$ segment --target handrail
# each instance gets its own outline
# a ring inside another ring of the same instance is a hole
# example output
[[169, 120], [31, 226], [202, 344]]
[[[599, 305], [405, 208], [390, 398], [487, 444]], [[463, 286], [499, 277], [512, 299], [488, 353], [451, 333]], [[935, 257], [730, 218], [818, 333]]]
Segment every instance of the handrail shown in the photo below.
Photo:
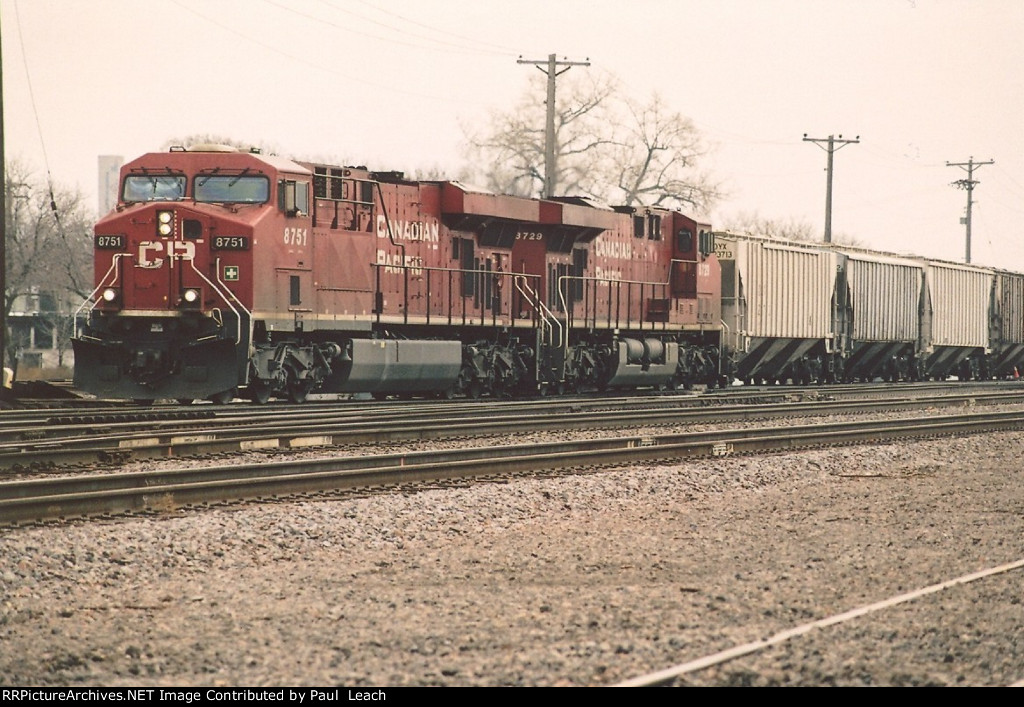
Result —
[[[383, 269], [401, 270], [404, 291], [403, 295], [406, 303], [408, 302], [409, 288], [409, 274], [413, 272], [418, 275], [422, 272], [436, 272], [463, 275], [483, 276], [492, 278], [498, 277], [504, 280], [513, 280], [518, 277], [526, 279], [540, 280], [540, 276], [533, 274], [510, 272], [499, 270], [471, 269], [453, 268], [430, 266], [417, 263], [413, 264], [378, 263], [374, 262], [369, 264], [376, 275], [375, 293], [380, 293], [380, 275]], [[486, 306], [480, 306], [480, 313], [482, 319], [485, 315]], [[450, 299], [453, 304], [456, 298], [452, 296]], [[407, 318], [408, 305], [404, 308]], [[511, 310], [508, 316], [512, 316]], [[378, 312], [378, 317], [382, 314]]]
[[[132, 254], [114, 253], [110, 267], [100, 280], [99, 284], [95, 288], [84, 300], [75, 312], [73, 316], [74, 328], [74, 338], [79, 338], [78, 318], [83, 309], [91, 302], [93, 303], [88, 312], [91, 313], [98, 303], [93, 300], [98, 291], [105, 286], [105, 282], [108, 276], [116, 269], [120, 259], [126, 255]], [[117, 280], [115, 273], [115, 278], [111, 282], [109, 286], [113, 286]]]
[[[577, 280], [581, 282], [594, 282], [600, 284], [615, 285], [649, 285], [653, 288], [660, 287], [667, 287], [671, 284], [672, 278], [671, 263], [690, 263], [699, 264], [698, 260], [671, 259], [670, 263], [669, 276], [665, 282], [614, 279], [610, 278], [599, 278], [591, 276], [564, 275], [559, 277], [557, 283], [557, 292], [562, 309], [567, 313], [566, 320], [567, 334], [572, 320], [566, 296], [567, 290], [566, 283], [570, 280]], [[566, 337], [566, 351], [568, 346], [568, 337]], [[641, 301], [641, 309], [643, 304]]]
[[[212, 281], [195, 266], [194, 257], [190, 257], [185, 255], [176, 256], [180, 260], [188, 260], [191, 265], [193, 271], [217, 293], [234, 313], [236, 318], [236, 337], [235, 344], [238, 345], [241, 341], [241, 316], [235, 306], [231, 303], [230, 299], [234, 299], [238, 304], [246, 313], [251, 324], [251, 314], [225, 285], [224, 289], [230, 294], [230, 298]], [[218, 280], [220, 269], [220, 258], [218, 257], [215, 262]]]
[[566, 299], [567, 288], [563, 286], [567, 280], [589, 281], [611, 285], [613, 283], [631, 285], [649, 285], [653, 288], [670, 286], [672, 281], [672, 265], [676, 263], [685, 263], [699, 265], [701, 261], [675, 258], [669, 260], [668, 279], [664, 282], [613, 279], [588, 276], [564, 275], [558, 278], [557, 288], [559, 298], [563, 311], [567, 312], [566, 323], [567, 331], [573, 317], [567, 315], [570, 311]]
[[527, 300], [537, 313], [542, 324], [542, 328], [549, 333], [548, 339], [552, 346], [556, 346], [553, 335], [554, 327], [558, 326], [558, 348], [562, 347], [563, 336], [561, 323], [551, 310], [543, 303], [535, 291], [527, 284], [527, 275], [523, 273], [514, 273], [513, 283], [516, 288]]

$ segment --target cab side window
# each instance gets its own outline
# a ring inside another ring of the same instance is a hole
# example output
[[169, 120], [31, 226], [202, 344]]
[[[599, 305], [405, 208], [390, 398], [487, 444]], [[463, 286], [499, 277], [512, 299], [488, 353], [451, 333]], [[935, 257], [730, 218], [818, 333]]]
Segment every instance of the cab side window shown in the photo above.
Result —
[[309, 214], [309, 183], [295, 180], [283, 180], [279, 182], [278, 202], [279, 208], [289, 216], [305, 216]]

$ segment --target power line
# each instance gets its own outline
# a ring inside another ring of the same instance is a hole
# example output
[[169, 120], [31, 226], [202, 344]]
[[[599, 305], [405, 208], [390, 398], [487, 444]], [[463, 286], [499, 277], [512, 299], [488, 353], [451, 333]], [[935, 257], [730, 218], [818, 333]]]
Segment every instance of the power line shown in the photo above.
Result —
[[[413, 42], [366, 32], [356, 28], [350, 24], [340, 24], [288, 6], [276, 0], [262, 0], [267, 4], [319, 24], [349, 33], [370, 38], [375, 40], [407, 46], [416, 49], [423, 49], [454, 52], [465, 54], [491, 54], [508, 55], [509, 51], [474, 49], [461, 44], [457, 44], [435, 37], [431, 37], [406, 31], [396, 27], [337, 6], [329, 6], [335, 11], [355, 17], [363, 21], [383, 28], [389, 31], [408, 36], [421, 42]], [[423, 41], [430, 43], [423, 45]]]
[[[468, 99], [455, 98], [449, 95], [443, 96], [405, 89], [392, 85], [363, 78], [355, 72], [336, 68], [315, 62], [284, 50], [277, 46], [260, 40], [240, 31], [234, 27], [224, 23], [185, 4], [180, 0], [168, 0], [169, 2], [198, 17], [204, 21], [258, 46], [270, 52], [275, 53], [295, 62], [329, 74], [341, 76], [347, 81], [360, 84], [387, 91], [426, 99], [437, 102], [467, 104], [476, 102]], [[382, 39], [364, 33], [352, 32], [377, 39]]]
[[[479, 45], [479, 49], [463, 45], [455, 45], [467, 50], [482, 53], [509, 55], [515, 52], [511, 48], [476, 38], [469, 37], [440, 28], [422, 23], [363, 0], [356, 0], [360, 3], [388, 16], [394, 17], [408, 23], [428, 30], [432, 35], [443, 34], [473, 44]], [[347, 10], [343, 10], [327, 0], [320, 0], [332, 8], [395, 30], [395, 31], [406, 34], [413, 34], [394, 26], [379, 22], [351, 12]], [[439, 41], [431, 35], [431, 41]]]
[[[849, 144], [859, 143], [859, 135], [854, 139], [842, 139], [841, 133], [838, 137], [831, 135], [827, 138], [808, 138], [806, 132], [803, 136], [803, 141], [812, 142], [828, 152], [827, 165], [827, 183], [824, 240], [827, 243], [831, 242], [832, 191], [833, 177], [833, 158], [834, 152]], [[822, 143], [828, 143], [826, 148]]]
[[982, 162], [975, 162], [972, 155], [967, 163], [954, 163], [946, 162], [946, 166], [958, 167], [967, 172], [967, 179], [956, 180], [950, 185], [966, 190], [967, 194], [967, 201], [966, 216], [963, 221], [966, 227], [965, 250], [965, 262], [969, 264], [971, 260], [971, 233], [973, 200], [972, 196], [974, 187], [980, 182], [973, 179], [973, 174], [976, 168], [985, 165], [994, 164], [994, 160]]

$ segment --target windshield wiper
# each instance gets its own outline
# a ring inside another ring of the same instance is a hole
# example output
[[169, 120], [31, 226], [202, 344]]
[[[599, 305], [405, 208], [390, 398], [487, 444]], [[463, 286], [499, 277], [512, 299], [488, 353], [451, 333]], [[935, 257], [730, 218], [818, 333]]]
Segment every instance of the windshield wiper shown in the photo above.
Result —
[[231, 180], [227, 186], [232, 187], [248, 172], [249, 172], [250, 168], [246, 167], [232, 180]]
[[203, 187], [207, 181], [219, 172], [220, 167], [216, 167], [210, 172], [202, 177], [200, 181], [198, 181], [197, 186]]

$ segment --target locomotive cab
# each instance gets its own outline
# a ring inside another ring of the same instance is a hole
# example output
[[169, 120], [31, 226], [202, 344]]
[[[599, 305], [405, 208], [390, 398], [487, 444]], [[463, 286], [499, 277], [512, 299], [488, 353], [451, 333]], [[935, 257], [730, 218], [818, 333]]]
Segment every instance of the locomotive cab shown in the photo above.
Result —
[[253, 254], [258, 225], [267, 218], [287, 220], [286, 204], [293, 216], [302, 213], [301, 197], [309, 191], [296, 188], [297, 179], [286, 180], [277, 166], [284, 167], [301, 179], [306, 170], [293, 163], [273, 164], [260, 155], [206, 147], [146, 155], [122, 167], [118, 206], [95, 225], [95, 289], [79, 310], [79, 326], [74, 339], [76, 387], [101, 397], [142, 400], [210, 398], [220, 403], [230, 399], [245, 380], [246, 362], [252, 339]]

